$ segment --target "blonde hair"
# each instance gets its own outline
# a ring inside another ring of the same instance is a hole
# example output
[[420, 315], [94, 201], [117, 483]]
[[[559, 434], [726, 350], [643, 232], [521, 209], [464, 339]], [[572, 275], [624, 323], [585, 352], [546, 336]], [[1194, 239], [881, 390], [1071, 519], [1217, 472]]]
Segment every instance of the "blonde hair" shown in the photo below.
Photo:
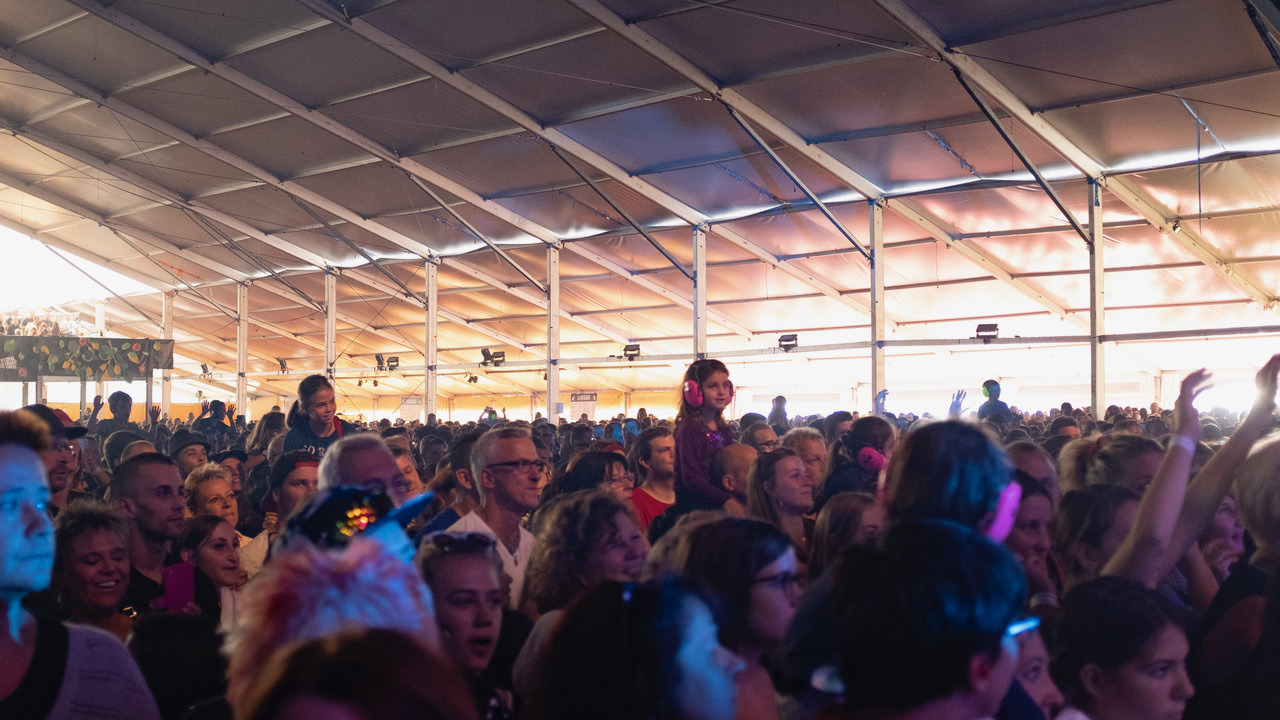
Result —
[[190, 509], [198, 514], [197, 497], [199, 487], [205, 483], [220, 479], [231, 485], [229, 471], [216, 463], [210, 462], [193, 469], [183, 482], [184, 488], [187, 492], [187, 504]]
[[1280, 482], [1276, 482], [1276, 476], [1280, 469], [1280, 435], [1273, 436], [1257, 444], [1238, 470], [1235, 481], [1235, 495], [1239, 514], [1243, 524], [1259, 545], [1258, 555], [1270, 560], [1280, 559]]

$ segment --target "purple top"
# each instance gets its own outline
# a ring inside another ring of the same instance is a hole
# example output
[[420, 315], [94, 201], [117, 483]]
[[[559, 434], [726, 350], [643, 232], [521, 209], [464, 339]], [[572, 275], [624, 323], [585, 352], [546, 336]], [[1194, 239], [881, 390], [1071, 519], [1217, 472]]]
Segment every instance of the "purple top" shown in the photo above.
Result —
[[708, 430], [700, 419], [687, 419], [679, 422], [674, 432], [675, 446], [675, 487], [678, 494], [685, 497], [682, 505], [692, 501], [695, 506], [709, 505], [720, 507], [731, 497], [729, 493], [711, 481], [709, 472], [712, 458], [716, 451], [734, 443], [729, 433]]

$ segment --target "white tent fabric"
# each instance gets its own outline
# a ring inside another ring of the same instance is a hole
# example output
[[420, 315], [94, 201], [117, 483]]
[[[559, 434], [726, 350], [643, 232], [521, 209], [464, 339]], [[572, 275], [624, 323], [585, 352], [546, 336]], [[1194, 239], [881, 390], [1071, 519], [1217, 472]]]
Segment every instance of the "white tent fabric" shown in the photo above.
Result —
[[[735, 381], [762, 389], [835, 386], [860, 405], [870, 404], [873, 276], [869, 262], [805, 194], [804, 183], [865, 248], [872, 245], [872, 215], [882, 216], [886, 381], [905, 401], [999, 377], [1078, 401], [1090, 384], [1089, 248], [964, 88], [970, 86], [1084, 227], [1095, 195], [1105, 279], [1101, 300], [1108, 394], [1132, 402], [1158, 391], [1158, 379], [1205, 364], [1247, 378], [1280, 338], [1280, 71], [1258, 26], [1275, 42], [1275, 2], [1260, 0], [1257, 25], [1242, 0], [1070, 0], [1051, 4], [990, 0], [521, 0], [3, 0], [0, 20], [0, 224], [156, 288], [147, 295], [106, 301], [106, 329], [124, 337], [158, 336], [164, 292], [172, 296], [182, 376], [204, 362], [224, 380], [203, 384], [224, 393], [242, 368], [254, 396], [290, 394], [294, 380], [272, 376], [283, 357], [295, 373], [323, 369], [325, 270], [336, 273], [336, 370], [346, 392], [361, 396], [422, 394], [427, 262], [438, 262], [438, 397], [546, 393], [548, 243], [559, 250], [560, 390], [636, 391], [671, 387], [694, 348], [694, 227], [706, 225], [707, 352], [732, 359]], [[235, 321], [239, 283], [248, 283], [249, 359], [238, 369]], [[998, 323], [1001, 342], [963, 344], [979, 321]], [[480, 347], [506, 352], [507, 366], [477, 368]], [[402, 371], [372, 374], [375, 353], [401, 358]], [[785, 332], [799, 335], [800, 349], [782, 355], [775, 346]], [[683, 270], [636, 232], [627, 216], [647, 231]], [[643, 348], [636, 362], [616, 359], [630, 342]], [[497, 243], [523, 272], [492, 251], [475, 233]], [[761, 135], [785, 171], [734, 118]], [[354, 383], [378, 374], [378, 389]]]

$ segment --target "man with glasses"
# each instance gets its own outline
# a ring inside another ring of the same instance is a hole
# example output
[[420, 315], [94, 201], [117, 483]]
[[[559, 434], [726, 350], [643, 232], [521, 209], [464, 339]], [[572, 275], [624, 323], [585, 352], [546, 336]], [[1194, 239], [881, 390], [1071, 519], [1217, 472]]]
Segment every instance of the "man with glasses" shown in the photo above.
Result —
[[410, 484], [397, 464], [385, 441], [375, 433], [358, 433], [344, 437], [329, 447], [319, 465], [319, 489], [324, 490], [331, 487], [348, 486], [360, 487], [371, 492], [384, 492], [390, 497], [395, 507], [401, 506], [409, 496]]
[[[185, 521], [186, 497], [182, 477], [175, 461], [160, 453], [142, 453], [120, 464], [115, 471], [109, 491], [109, 498], [129, 521], [128, 549], [131, 568], [129, 583], [123, 603], [142, 613], [152, 611], [152, 601], [163, 596], [162, 574], [172, 541], [180, 535]], [[169, 608], [173, 612], [180, 612], [182, 608]]]
[[494, 536], [505, 573], [510, 579], [510, 607], [517, 610], [520, 606], [524, 578], [535, 537], [521, 526], [522, 518], [537, 507], [539, 498], [538, 483], [546, 466], [538, 454], [527, 428], [509, 426], [488, 431], [477, 440], [471, 452], [471, 469], [480, 500], [479, 508], [465, 515], [449, 528], [449, 532], [482, 532]]
[[768, 425], [764, 423], [756, 423], [744, 429], [741, 435], [741, 442], [753, 448], [760, 454], [776, 450], [778, 446], [778, 437], [775, 431]]
[[79, 439], [88, 433], [87, 429], [75, 423], [63, 411], [52, 409], [42, 404], [32, 404], [23, 408], [39, 417], [48, 428], [51, 439], [51, 449], [41, 452], [51, 495], [47, 508], [52, 518], [68, 503], [72, 483], [80, 468], [80, 452]]

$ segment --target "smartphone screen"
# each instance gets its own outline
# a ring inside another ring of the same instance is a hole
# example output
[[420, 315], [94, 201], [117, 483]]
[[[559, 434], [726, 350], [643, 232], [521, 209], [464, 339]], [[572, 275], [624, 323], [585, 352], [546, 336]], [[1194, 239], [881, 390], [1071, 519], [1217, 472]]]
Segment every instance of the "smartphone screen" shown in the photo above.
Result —
[[194, 602], [194, 566], [186, 561], [165, 568], [162, 573], [162, 579], [166, 612], [174, 613], [180, 612], [190, 603]]

